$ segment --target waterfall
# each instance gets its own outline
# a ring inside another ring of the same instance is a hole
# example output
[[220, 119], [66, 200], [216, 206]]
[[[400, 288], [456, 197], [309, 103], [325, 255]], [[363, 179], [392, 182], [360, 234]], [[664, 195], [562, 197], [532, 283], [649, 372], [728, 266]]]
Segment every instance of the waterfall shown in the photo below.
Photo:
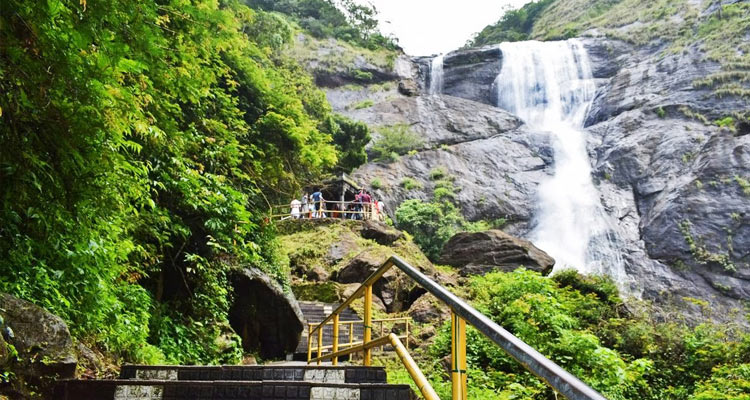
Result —
[[443, 82], [444, 74], [443, 65], [444, 55], [440, 54], [435, 57], [431, 60], [430, 67], [430, 75], [429, 94], [432, 95], [441, 94], [443, 90]]
[[596, 90], [588, 56], [581, 42], [576, 40], [557, 42], [527, 42], [501, 43], [503, 65], [494, 85], [497, 90], [498, 106], [515, 114], [525, 121], [530, 129], [547, 133], [554, 151], [553, 175], [540, 183], [538, 195], [538, 209], [530, 239], [556, 259], [555, 271], [567, 268], [574, 268], [586, 274], [596, 273], [609, 275], [619, 282], [623, 282], [626, 277], [620, 252], [614, 242], [615, 230], [600, 201], [599, 192], [592, 180], [590, 162], [586, 147], [586, 133], [583, 128], [583, 122]]

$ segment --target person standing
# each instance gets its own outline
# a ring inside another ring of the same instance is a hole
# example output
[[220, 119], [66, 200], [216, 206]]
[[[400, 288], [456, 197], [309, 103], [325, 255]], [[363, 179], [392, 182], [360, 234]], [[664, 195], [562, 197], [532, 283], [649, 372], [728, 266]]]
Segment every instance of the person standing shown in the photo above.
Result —
[[364, 217], [364, 219], [371, 219], [371, 211], [372, 207], [371, 206], [372, 198], [370, 194], [366, 191], [363, 188], [362, 192], [361, 201], [363, 205]]
[[299, 199], [298, 201], [295, 197], [290, 203], [291, 213], [292, 218], [297, 219], [299, 219], [301, 215], [302, 202]]
[[316, 187], [312, 195], [312, 201], [314, 206], [313, 211], [313, 218], [324, 218], [323, 209], [323, 204], [324, 200], [322, 192]]
[[302, 197], [302, 202], [301, 200], [302, 205], [301, 214], [302, 214], [302, 218], [309, 218], [309, 210], [310, 212], [309, 205], [309, 197], [307, 193], [304, 193]]

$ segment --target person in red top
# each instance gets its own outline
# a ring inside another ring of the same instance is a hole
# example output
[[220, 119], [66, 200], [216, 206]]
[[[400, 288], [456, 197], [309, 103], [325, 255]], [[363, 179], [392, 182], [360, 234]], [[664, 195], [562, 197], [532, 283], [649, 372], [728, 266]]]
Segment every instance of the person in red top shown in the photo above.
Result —
[[364, 219], [370, 219], [370, 215], [372, 198], [369, 193], [362, 189], [360, 198], [363, 205], [363, 209], [364, 213], [363, 215]]

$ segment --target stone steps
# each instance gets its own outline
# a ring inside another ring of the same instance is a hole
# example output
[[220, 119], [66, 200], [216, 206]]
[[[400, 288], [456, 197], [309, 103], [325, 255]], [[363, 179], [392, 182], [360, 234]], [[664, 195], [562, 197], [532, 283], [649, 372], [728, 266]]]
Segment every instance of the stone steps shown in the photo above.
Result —
[[276, 399], [283, 400], [411, 400], [416, 398], [408, 385], [393, 385], [380, 383], [340, 384], [297, 381], [185, 381], [163, 380], [116, 380], [96, 381], [96, 380], [62, 381], [55, 390], [54, 400], [272, 400]]
[[341, 366], [287, 366], [283, 365], [265, 366], [154, 366], [126, 365], [121, 368], [120, 379], [208, 381], [298, 381], [340, 383], [386, 383], [386, 373], [383, 367]]
[[[298, 302], [306, 323], [320, 323], [338, 307], [338, 304], [331, 304], [316, 302]], [[302, 333], [302, 337], [294, 353], [299, 356], [304, 355], [306, 358], [307, 350], [307, 340], [308, 330], [306, 325]], [[361, 319], [352, 309], [348, 308], [340, 314], [340, 321], [360, 321]], [[328, 326], [323, 329], [323, 346], [330, 345], [333, 343], [333, 332], [332, 327]], [[349, 324], [341, 324], [339, 331], [339, 339], [340, 343], [347, 343], [349, 339]], [[354, 338], [354, 342], [361, 341], [364, 333], [364, 329], [362, 324], [355, 324], [353, 334]], [[313, 346], [317, 345], [317, 338], [313, 336]], [[297, 359], [302, 359], [299, 357], [294, 357]]]
[[262, 399], [297, 400], [408, 400], [417, 399], [408, 385], [387, 385], [385, 369], [380, 367], [340, 366], [295, 366], [291, 365], [247, 366], [149, 366], [127, 365], [121, 368], [120, 380], [70, 380], [58, 382], [53, 400], [220, 400], [258, 400]]

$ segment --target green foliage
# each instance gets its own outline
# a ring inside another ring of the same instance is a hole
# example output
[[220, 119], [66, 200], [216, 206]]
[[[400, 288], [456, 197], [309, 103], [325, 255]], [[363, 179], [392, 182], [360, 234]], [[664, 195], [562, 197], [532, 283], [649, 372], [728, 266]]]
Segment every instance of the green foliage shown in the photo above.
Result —
[[252, 8], [283, 13], [293, 18], [297, 23], [316, 37], [321, 38], [331, 37], [371, 49], [384, 47], [391, 49], [397, 49], [396, 40], [386, 37], [379, 33], [378, 29], [377, 12], [374, 7], [361, 4], [352, 0], [335, 1], [329, 0], [246, 0], [247, 4]]
[[528, 3], [516, 10], [507, 10], [499, 21], [492, 25], [487, 26], [472, 39], [469, 43], [470, 46], [476, 47], [503, 42], [507, 42], [528, 40], [535, 22], [541, 15], [544, 10], [552, 4], [556, 0], [536, 0]]
[[434, 181], [440, 180], [446, 178], [448, 175], [447, 171], [442, 167], [436, 167], [431, 170], [429, 174], [429, 178]]
[[222, 341], [231, 297], [226, 280], [227, 270], [235, 263], [253, 264], [279, 279], [283, 277], [272, 232], [261, 223], [267, 199], [272, 193], [294, 192], [302, 181], [318, 177], [337, 163], [337, 149], [355, 154], [347, 167], [362, 161], [362, 127], [354, 126], [359, 135], [357, 143], [331, 143], [331, 132], [338, 138], [349, 135], [349, 125], [336, 134], [329, 124], [330, 106], [301, 67], [277, 51], [292, 38], [289, 26], [278, 16], [256, 12], [234, 1], [198, 1], [52, 0], [42, 3], [8, 0], [0, 8], [0, 41], [4, 47], [0, 65], [0, 147], [0, 171], [3, 189], [0, 199], [0, 290], [32, 301], [69, 321], [73, 335], [129, 362], [234, 362], [239, 357], [235, 339]]
[[719, 265], [727, 271], [732, 272], [736, 271], [736, 266], [732, 261], [730, 254], [725, 254], [717, 252], [712, 252], [703, 242], [700, 238], [697, 239], [692, 236], [692, 225], [689, 220], [685, 220], [679, 223], [680, 232], [681, 232], [686, 243], [689, 247], [690, 252], [698, 263], [705, 265]]
[[666, 112], [663, 107], [660, 107], [656, 109], [656, 113], [659, 118], [665, 118], [666, 114]]
[[403, 124], [396, 124], [398, 125], [384, 126], [378, 129], [380, 136], [372, 145], [372, 152], [378, 160], [394, 159], [394, 155], [399, 156], [408, 153], [409, 151], [422, 147], [424, 142], [421, 137], [415, 132], [410, 129], [409, 125]]
[[383, 184], [381, 180], [377, 178], [375, 178], [371, 180], [370, 185], [372, 189], [377, 190], [383, 188]]
[[358, 110], [372, 107], [374, 105], [374, 101], [371, 99], [366, 99], [361, 101], [354, 104], [353, 107], [356, 110]]
[[352, 72], [352, 75], [355, 79], [367, 82], [372, 80], [374, 75], [370, 72], [357, 69]]
[[443, 246], [452, 236], [461, 231], [464, 220], [456, 207], [450, 203], [433, 203], [415, 199], [411, 199], [402, 203], [396, 211], [397, 226], [413, 236], [416, 243], [430, 260], [437, 260], [440, 256]]
[[750, 180], [738, 175], [735, 175], [734, 178], [735, 182], [739, 185], [742, 191], [745, 196], [750, 196]]
[[420, 183], [414, 179], [409, 177], [406, 177], [401, 180], [400, 185], [402, 187], [407, 190], [413, 190], [420, 189], [424, 186]]
[[332, 133], [333, 141], [339, 153], [339, 158], [337, 166], [337, 170], [345, 172], [350, 172], [361, 165], [367, 162], [367, 154], [364, 147], [371, 141], [370, 129], [368, 125], [364, 123], [352, 120], [339, 114], [335, 114], [326, 119], [326, 123], [323, 130]]
[[[620, 314], [621, 302], [615, 284], [605, 277], [584, 277], [573, 271], [564, 271], [551, 279], [534, 272], [520, 269], [509, 273], [497, 272], [471, 278], [469, 295], [475, 307], [515, 335], [611, 399], [676, 399], [680, 400], [718, 398], [709, 396], [725, 384], [728, 394], [740, 397], [747, 388], [748, 376], [745, 361], [750, 354], [750, 336], [731, 327], [703, 325], [693, 328], [672, 323], [663, 323], [650, 319], [648, 312]], [[547, 399], [556, 397], [550, 389], [473, 328], [467, 331], [467, 351], [470, 385], [478, 386], [471, 398], [494, 399], [522, 398], [527, 399]], [[430, 349], [430, 359], [441, 359], [450, 353], [450, 327], [445, 324]], [[433, 385], [439, 393], [448, 393], [450, 385], [438, 370], [430, 374]]]
[[750, 399], [750, 364], [740, 364], [736, 366], [723, 366], [715, 368], [712, 375], [709, 379], [698, 384], [696, 391], [690, 398], [690, 400], [746, 400]]
[[734, 126], [735, 121], [733, 117], [726, 117], [715, 121], [715, 123], [718, 127], [722, 127], [733, 128]]

